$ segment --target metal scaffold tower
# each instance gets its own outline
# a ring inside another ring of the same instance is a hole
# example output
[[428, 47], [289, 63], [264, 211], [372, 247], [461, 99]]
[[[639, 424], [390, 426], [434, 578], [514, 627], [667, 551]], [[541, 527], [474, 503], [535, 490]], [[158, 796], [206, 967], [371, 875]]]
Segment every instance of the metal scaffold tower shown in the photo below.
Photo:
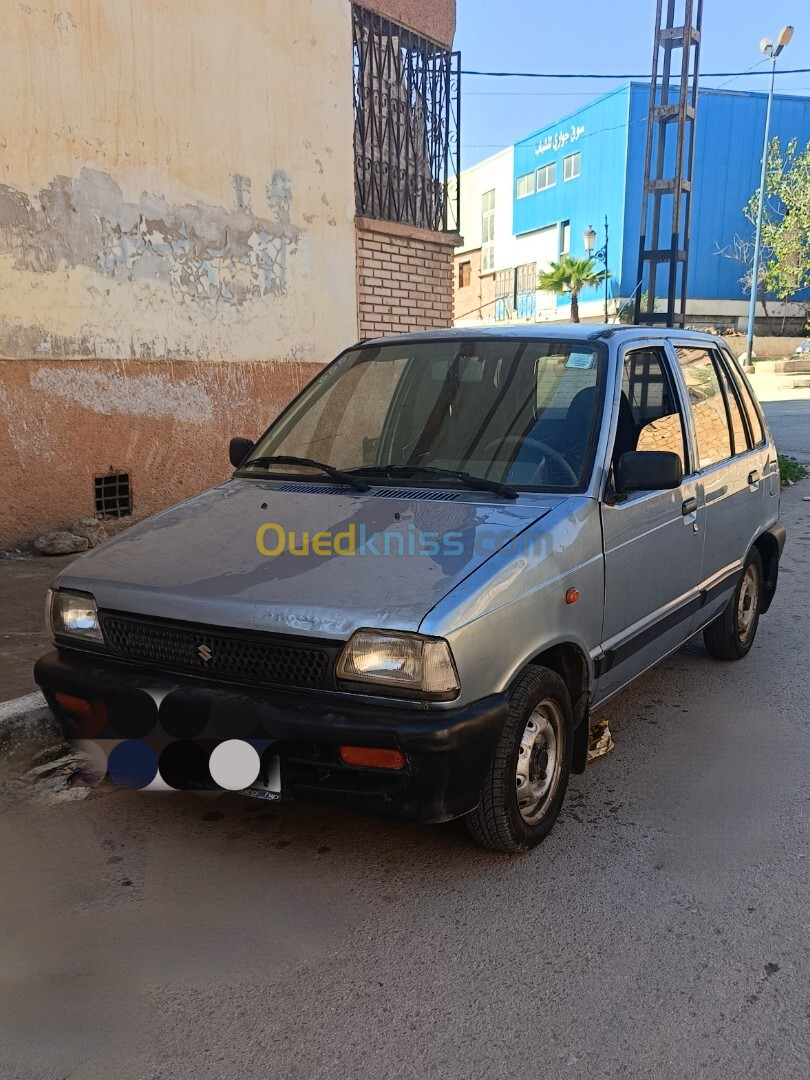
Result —
[[[635, 323], [683, 326], [685, 322], [689, 231], [703, 0], [657, 0], [657, 17], [651, 78], [635, 311]], [[666, 310], [656, 311], [656, 298], [666, 300]], [[657, 289], [662, 279], [666, 281], [666, 293], [659, 296]]]

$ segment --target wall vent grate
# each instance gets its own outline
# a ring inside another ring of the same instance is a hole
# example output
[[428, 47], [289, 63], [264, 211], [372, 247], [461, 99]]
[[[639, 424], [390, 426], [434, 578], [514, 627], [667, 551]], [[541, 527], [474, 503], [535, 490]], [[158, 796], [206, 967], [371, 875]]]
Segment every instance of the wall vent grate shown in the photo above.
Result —
[[132, 494], [129, 473], [109, 473], [101, 476], [96, 476], [94, 480], [95, 511], [97, 518], [119, 518], [132, 515]]

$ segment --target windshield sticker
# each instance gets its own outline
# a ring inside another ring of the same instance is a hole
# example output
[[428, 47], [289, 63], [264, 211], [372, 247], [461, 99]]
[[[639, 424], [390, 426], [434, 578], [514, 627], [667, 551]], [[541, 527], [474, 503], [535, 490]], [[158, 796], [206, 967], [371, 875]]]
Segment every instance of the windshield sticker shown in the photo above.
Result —
[[588, 352], [578, 351], [572, 351], [569, 355], [566, 365], [567, 368], [588, 369], [592, 368], [594, 360], [594, 353], [589, 351]]

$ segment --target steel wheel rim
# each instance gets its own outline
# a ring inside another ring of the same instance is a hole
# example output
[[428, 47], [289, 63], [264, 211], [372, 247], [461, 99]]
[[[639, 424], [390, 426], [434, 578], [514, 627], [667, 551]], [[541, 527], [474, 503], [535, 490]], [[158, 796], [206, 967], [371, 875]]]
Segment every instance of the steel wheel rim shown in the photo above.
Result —
[[516, 771], [516, 792], [518, 808], [522, 819], [528, 824], [536, 824], [543, 815], [558, 786], [562, 762], [562, 744], [563, 718], [561, 710], [556, 702], [547, 698], [535, 706], [527, 721], [519, 743]]
[[747, 645], [753, 633], [758, 608], [759, 594], [759, 585], [757, 569], [753, 564], [748, 564], [739, 591], [737, 607], [737, 630], [739, 639], [742, 645]]

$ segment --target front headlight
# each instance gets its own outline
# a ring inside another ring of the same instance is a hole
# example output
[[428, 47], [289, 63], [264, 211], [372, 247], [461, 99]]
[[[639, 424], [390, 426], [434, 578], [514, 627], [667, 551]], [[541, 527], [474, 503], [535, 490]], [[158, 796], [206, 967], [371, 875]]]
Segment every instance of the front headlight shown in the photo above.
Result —
[[52, 633], [57, 636], [76, 638], [90, 642], [102, 644], [104, 640], [100, 628], [95, 600], [90, 594], [59, 589], [49, 590], [47, 605], [48, 620]]
[[337, 665], [338, 679], [361, 682], [431, 694], [442, 695], [456, 693], [459, 688], [458, 676], [448, 643], [442, 639], [424, 637], [419, 635], [368, 630], [359, 630], [354, 633], [344, 648]]

